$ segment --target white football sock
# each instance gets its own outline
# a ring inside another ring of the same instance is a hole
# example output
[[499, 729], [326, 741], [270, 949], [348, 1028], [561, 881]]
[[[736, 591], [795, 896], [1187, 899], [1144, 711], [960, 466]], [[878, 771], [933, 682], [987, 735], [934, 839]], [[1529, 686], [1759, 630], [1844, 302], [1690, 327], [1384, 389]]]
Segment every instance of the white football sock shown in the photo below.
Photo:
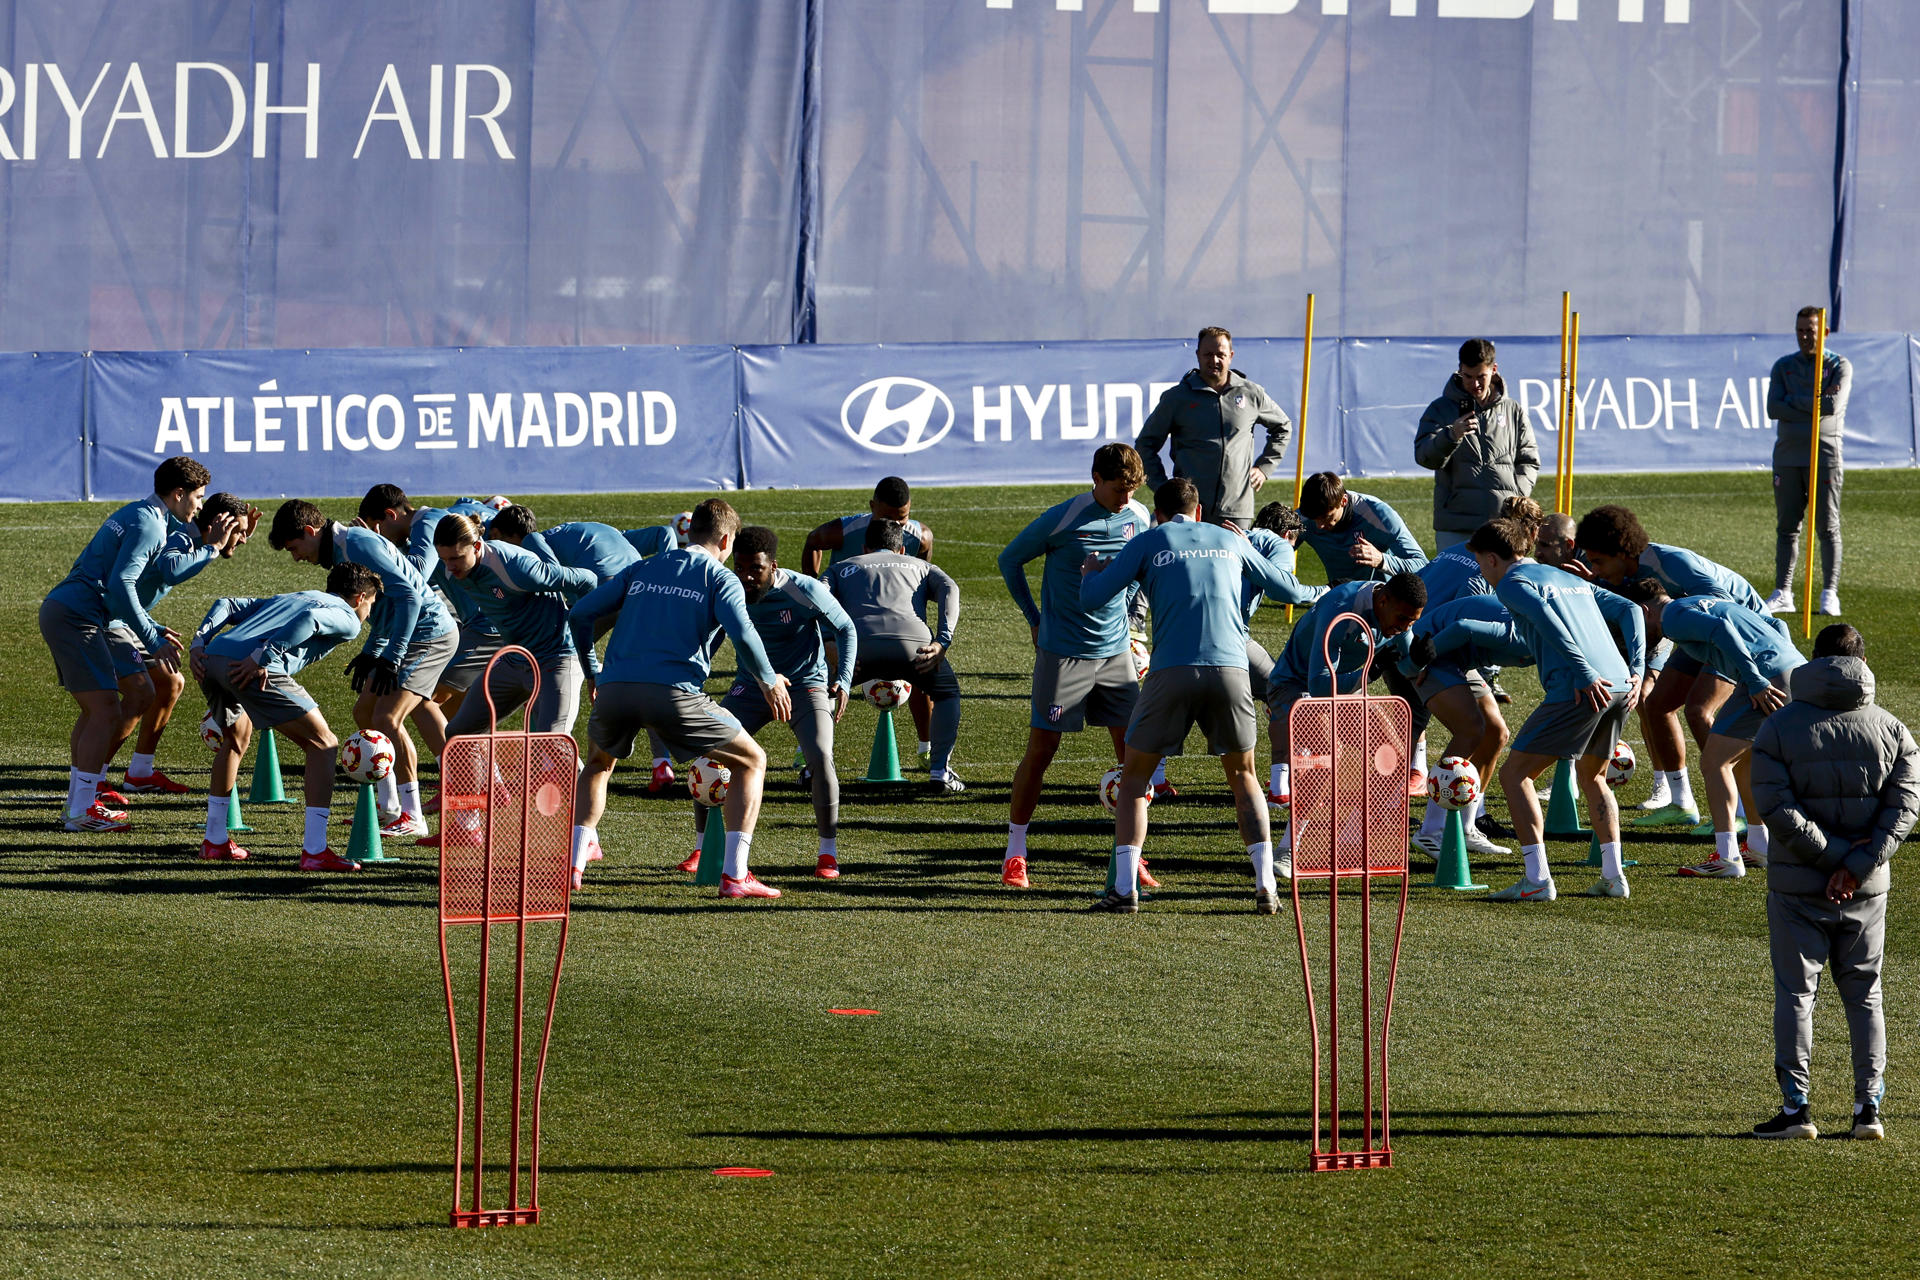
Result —
[[1686, 768], [1672, 771], [1660, 771], [1661, 788], [1667, 791], [1670, 798], [1669, 802], [1689, 809], [1693, 808], [1689, 776]]
[[932, 741], [925, 739], [917, 740], [918, 750], [918, 754], [925, 755], [931, 754], [932, 748]]
[[837, 839], [833, 837], [820, 837], [819, 842], [818, 855], [837, 859]]
[[1750, 823], [1747, 834], [1747, 844], [1749, 849], [1753, 854], [1763, 858], [1767, 856], [1770, 848], [1770, 840], [1767, 830], [1762, 823]]
[[305, 853], [318, 854], [328, 848], [327, 831], [330, 815], [330, 807], [306, 807], [305, 812], [305, 828], [302, 848]]
[[398, 808], [398, 785], [390, 772], [386, 777], [381, 779], [375, 783], [376, 802], [382, 814], [389, 813]]
[[1115, 852], [1115, 869], [1114, 886], [1116, 891], [1123, 895], [1135, 894], [1138, 889], [1138, 870], [1142, 850], [1140, 846], [1117, 846]]
[[78, 817], [94, 802], [93, 788], [82, 780], [87, 776], [77, 768], [70, 768], [69, 787], [66, 812], [69, 818]]
[[1289, 794], [1290, 780], [1290, 768], [1289, 764], [1275, 763], [1270, 768], [1270, 774], [1269, 793], [1273, 795]]
[[1739, 858], [1736, 832], [1731, 831], [1716, 831], [1714, 835], [1715, 849], [1716, 856], [1724, 860], [1732, 861]]
[[82, 786], [78, 809], [73, 812], [83, 812], [97, 801], [97, 793], [105, 777], [104, 771], [96, 773], [83, 773], [79, 775]]
[[1168, 783], [1166, 771], [1165, 759], [1163, 758], [1156, 766], [1154, 773], [1151, 779], [1151, 785], [1156, 787]]
[[1623, 876], [1622, 855], [1622, 846], [1620, 842], [1604, 843], [1600, 843], [1601, 860], [1601, 876], [1607, 879], [1615, 879]]
[[1425, 776], [1428, 768], [1427, 759], [1427, 743], [1424, 734], [1415, 744], [1412, 769]]
[[1652, 807], [1661, 807], [1673, 802], [1669, 771], [1656, 770], [1653, 774], [1653, 781], [1647, 803]]
[[725, 834], [725, 847], [723, 865], [723, 874], [738, 881], [748, 877], [748, 861], [752, 838], [751, 834], [728, 830]]
[[1447, 810], [1437, 802], [1430, 801], [1426, 806], [1425, 813], [1417, 834], [1424, 837], [1437, 837], [1444, 829]]
[[1008, 843], [1004, 858], [1025, 857], [1027, 850], [1027, 835], [1029, 823], [1010, 823], [1008, 827]]
[[670, 760], [666, 757], [653, 757], [653, 767], [656, 769], [663, 765], [670, 765]]
[[1522, 845], [1522, 852], [1525, 862], [1525, 878], [1536, 883], [1545, 883], [1551, 880], [1544, 844]]
[[423, 813], [418, 778], [413, 781], [401, 784], [398, 789], [400, 804], [405, 813], [418, 816]]
[[151, 777], [155, 771], [154, 755], [136, 752], [131, 755], [127, 771], [128, 775], [140, 778]]
[[1249, 858], [1252, 865], [1257, 886], [1270, 893], [1277, 892], [1272, 845], [1270, 841], [1251, 844], [1247, 846]]
[[206, 825], [206, 840], [216, 845], [225, 844], [230, 838], [228, 825], [229, 817], [228, 797], [209, 795]]
[[590, 851], [597, 838], [596, 830], [591, 827], [575, 825], [573, 829], [572, 854], [572, 865], [577, 870], [584, 870], [589, 860]]

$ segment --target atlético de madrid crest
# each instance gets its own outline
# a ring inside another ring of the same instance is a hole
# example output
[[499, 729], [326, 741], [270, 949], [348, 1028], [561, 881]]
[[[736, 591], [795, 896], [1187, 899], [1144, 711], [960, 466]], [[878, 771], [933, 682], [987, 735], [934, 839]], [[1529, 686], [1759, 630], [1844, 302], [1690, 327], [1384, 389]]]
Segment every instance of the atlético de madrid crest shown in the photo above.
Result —
[[1064, 706], [1060, 704], [1054, 704], [1048, 709], [1047, 716], [1050, 722], [1058, 722], [1064, 714]]

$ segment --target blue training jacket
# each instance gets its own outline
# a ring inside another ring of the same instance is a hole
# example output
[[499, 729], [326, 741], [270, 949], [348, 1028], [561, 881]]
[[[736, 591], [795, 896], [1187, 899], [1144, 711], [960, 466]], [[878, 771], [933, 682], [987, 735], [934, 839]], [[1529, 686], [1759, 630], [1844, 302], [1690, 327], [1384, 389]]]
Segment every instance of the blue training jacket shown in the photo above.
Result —
[[499, 541], [484, 541], [478, 562], [463, 580], [448, 576], [449, 585], [486, 617], [505, 644], [525, 646], [541, 663], [574, 653], [567, 623], [570, 604], [599, 584], [591, 570], [564, 566], [544, 559], [528, 549]]
[[1292, 580], [1289, 589], [1277, 592], [1263, 583], [1249, 580], [1242, 584], [1241, 606], [1244, 616], [1250, 622], [1262, 603], [1269, 600], [1284, 605], [1309, 605], [1326, 592], [1327, 588], [1301, 583], [1297, 576], [1297, 552], [1295, 546], [1282, 536], [1266, 529], [1254, 529], [1247, 532], [1248, 541], [1279, 572]]
[[1727, 599], [1748, 609], [1764, 613], [1762, 597], [1744, 577], [1683, 547], [1651, 543], [1639, 559], [1641, 569], [1658, 580], [1669, 595], [1676, 600], [1694, 596], [1707, 596]]
[[455, 631], [455, 620], [409, 559], [393, 543], [375, 531], [332, 522], [323, 532], [322, 559], [328, 567], [350, 562], [372, 569], [381, 579], [381, 592], [368, 621], [369, 637], [361, 652], [371, 657], [388, 659], [396, 668], [405, 668], [409, 649]]
[[1427, 589], [1427, 610], [1433, 610], [1466, 595], [1491, 595], [1493, 589], [1481, 574], [1477, 560], [1464, 544], [1458, 544], [1439, 552], [1417, 572]]
[[1180, 516], [1131, 539], [1110, 564], [1082, 582], [1082, 603], [1093, 609], [1122, 596], [1131, 583], [1141, 582], [1152, 611], [1152, 658], [1156, 666], [1247, 667], [1247, 622], [1240, 605], [1241, 581], [1250, 577], [1273, 591], [1286, 592], [1298, 581], [1277, 569], [1242, 535]]
[[[1297, 620], [1285, 646], [1277, 656], [1270, 680], [1305, 689], [1310, 696], [1323, 697], [1334, 693], [1334, 673], [1328, 669], [1323, 644], [1329, 629], [1342, 614], [1358, 614], [1366, 623], [1373, 642], [1375, 669], [1385, 662], [1395, 661], [1408, 643], [1404, 634], [1390, 639], [1381, 635], [1373, 600], [1379, 583], [1350, 582], [1328, 589], [1310, 609]], [[1334, 634], [1333, 659], [1339, 674], [1339, 693], [1359, 693], [1369, 677], [1367, 636], [1348, 623]]]
[[[1639, 605], [1566, 571], [1524, 560], [1514, 565], [1495, 588], [1495, 595], [1509, 610], [1518, 632], [1535, 657], [1546, 702], [1573, 701], [1581, 689], [1599, 680], [1607, 680], [1613, 693], [1625, 693], [1645, 670], [1645, 626]], [[1624, 659], [1609, 629], [1610, 620], [1619, 630], [1628, 648]]]
[[259, 666], [290, 677], [360, 633], [360, 616], [340, 598], [319, 589], [257, 598], [230, 597], [217, 599], [194, 634], [191, 645], [213, 655], [235, 659], [251, 657]]
[[606, 649], [601, 680], [607, 683], [655, 683], [699, 693], [711, 671], [713, 654], [722, 633], [732, 640], [741, 670], [765, 688], [776, 676], [748, 613], [744, 590], [737, 577], [704, 548], [691, 546], [635, 562], [577, 602], [567, 618], [576, 645], [583, 653], [591, 649], [599, 618], [618, 613]]
[[851, 688], [858, 647], [856, 627], [824, 582], [777, 568], [772, 583], [758, 600], [749, 600], [747, 611], [773, 670], [787, 677], [795, 687], [828, 687], [824, 649], [825, 631], [833, 631], [837, 650], [836, 668], [830, 685]]
[[[1346, 516], [1334, 530], [1321, 530], [1314, 521], [1307, 519], [1302, 539], [1320, 556], [1330, 584], [1338, 585], [1351, 581], [1383, 581], [1400, 571], [1417, 572], [1427, 563], [1426, 556], [1402, 519], [1386, 502], [1368, 495], [1349, 491], [1350, 503]], [[1373, 568], [1361, 567], [1351, 557], [1354, 535], [1362, 535], [1383, 554], [1382, 565]]]
[[162, 630], [140, 601], [138, 585], [143, 574], [162, 553], [170, 533], [178, 525], [157, 494], [119, 508], [106, 519], [73, 564], [69, 574], [48, 594], [77, 615], [101, 626], [115, 620], [126, 626], [149, 653], [158, 650], [163, 642]]
[[1682, 651], [1739, 685], [1748, 694], [1759, 693], [1806, 661], [1796, 648], [1786, 627], [1772, 616], [1719, 597], [1695, 596], [1672, 600], [1661, 612], [1661, 630]]
[[[1142, 504], [1131, 500], [1118, 512], [1107, 511], [1089, 491], [1049, 508], [1014, 537], [998, 557], [999, 570], [1009, 592], [1029, 625], [1038, 627], [1037, 647], [1050, 653], [1071, 658], [1110, 658], [1126, 651], [1128, 643], [1127, 608], [1132, 596], [1117, 597], [1096, 608], [1088, 608], [1082, 601], [1081, 564], [1089, 553], [1110, 559], [1132, 539], [1152, 527], [1151, 515]], [[1043, 556], [1041, 606], [1034, 604], [1024, 565]]]
[[[1433, 641], [1438, 659], [1462, 667], [1533, 665], [1533, 653], [1519, 632], [1506, 606], [1490, 591], [1486, 594], [1466, 594], [1436, 608], [1426, 609], [1409, 630], [1409, 637], [1426, 637]], [[1402, 673], [1410, 676], [1416, 671], [1409, 655], [1401, 660]]]

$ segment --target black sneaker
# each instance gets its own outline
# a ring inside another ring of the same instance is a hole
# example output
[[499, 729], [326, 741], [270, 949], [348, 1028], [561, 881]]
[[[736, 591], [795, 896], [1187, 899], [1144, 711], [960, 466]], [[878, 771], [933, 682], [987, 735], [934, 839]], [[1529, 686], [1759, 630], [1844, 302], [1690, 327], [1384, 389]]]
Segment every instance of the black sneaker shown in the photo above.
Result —
[[1869, 1102], [1855, 1112], [1851, 1134], [1854, 1140], [1881, 1140], [1884, 1136], [1884, 1130], [1877, 1104]]
[[1492, 840], [1513, 839], [1516, 835], [1511, 827], [1500, 822], [1487, 813], [1483, 813], [1475, 825], [1482, 834]]
[[1794, 1110], [1784, 1108], [1770, 1119], [1754, 1127], [1752, 1131], [1754, 1137], [1760, 1139], [1810, 1139], [1818, 1137], [1818, 1130], [1811, 1120], [1809, 1108], [1804, 1106]]
[[1496, 679], [1487, 683], [1490, 692], [1497, 704], [1502, 705], [1512, 704], [1512, 697]]
[[1094, 912], [1117, 913], [1137, 913], [1139, 908], [1139, 895], [1137, 891], [1127, 894], [1121, 894], [1115, 889], [1108, 889], [1102, 897], [1091, 904], [1087, 909]]

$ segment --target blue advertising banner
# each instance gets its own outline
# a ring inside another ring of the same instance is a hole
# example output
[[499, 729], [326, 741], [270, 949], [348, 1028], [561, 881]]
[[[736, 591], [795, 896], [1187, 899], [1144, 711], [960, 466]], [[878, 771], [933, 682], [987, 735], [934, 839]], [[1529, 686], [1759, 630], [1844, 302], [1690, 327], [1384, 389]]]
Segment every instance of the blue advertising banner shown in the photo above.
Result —
[[78, 500], [84, 494], [84, 410], [86, 362], [82, 354], [67, 352], [0, 354], [0, 500]]
[[[1773, 335], [1584, 338], [1581, 344], [1576, 392], [1575, 472], [1695, 471], [1770, 468], [1775, 432], [1765, 406], [1773, 361], [1792, 352], [1790, 339]], [[1458, 366], [1458, 343], [1419, 339], [1347, 339], [1343, 344], [1341, 388], [1348, 468], [1358, 475], [1419, 474], [1412, 443], [1420, 417]], [[1845, 460], [1848, 466], [1908, 466], [1915, 462], [1914, 384], [1908, 369], [1908, 338], [1901, 334], [1842, 334], [1830, 344], [1854, 366], [1851, 398], [1845, 417]], [[1526, 408], [1542, 454], [1543, 473], [1552, 470], [1557, 451], [1558, 338], [1497, 339], [1498, 361], [1508, 392]]]
[[[1095, 343], [920, 344], [756, 347], [741, 348], [744, 475], [750, 487], [863, 487], [894, 473], [917, 484], [1078, 482], [1087, 478], [1092, 452], [1108, 440], [1133, 441], [1161, 394], [1195, 366], [1192, 342], [1168, 340]], [[1235, 343], [1235, 364], [1297, 418], [1302, 341], [1246, 338]], [[1309, 404], [1313, 421], [1306, 440], [1310, 470], [1339, 464], [1332, 391], [1337, 387], [1337, 342], [1315, 342], [1316, 382], [1325, 392]]]
[[357, 496], [374, 483], [393, 482], [413, 492], [584, 492], [734, 488], [740, 479], [734, 352], [727, 347], [621, 347], [96, 353], [91, 360], [92, 495], [104, 499], [132, 499], [150, 491], [152, 467], [168, 454], [191, 453], [212, 469], [215, 485], [257, 500], [279, 496]]

